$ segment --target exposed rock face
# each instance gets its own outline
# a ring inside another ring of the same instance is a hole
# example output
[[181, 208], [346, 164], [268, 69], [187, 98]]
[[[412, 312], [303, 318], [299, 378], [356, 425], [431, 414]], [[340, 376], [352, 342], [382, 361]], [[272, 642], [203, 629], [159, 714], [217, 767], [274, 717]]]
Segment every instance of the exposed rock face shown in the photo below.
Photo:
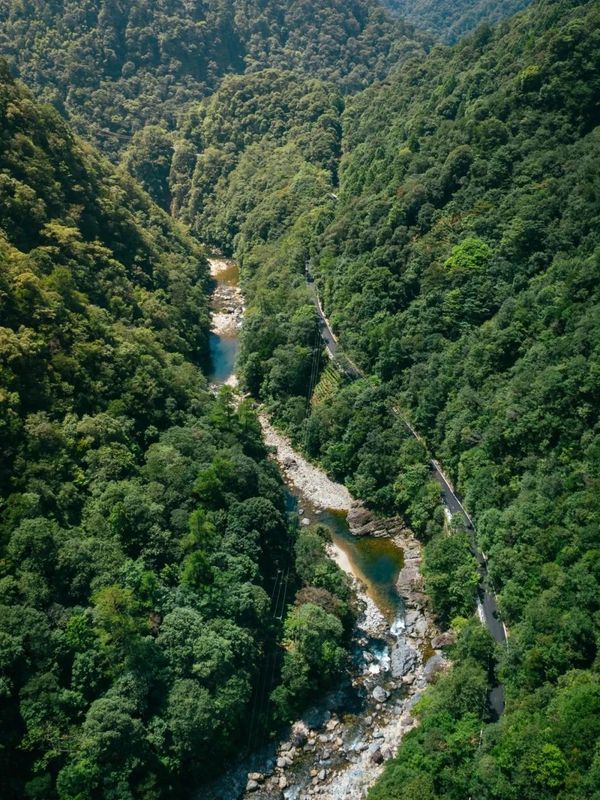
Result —
[[423, 591], [423, 584], [421, 572], [422, 557], [420, 544], [411, 533], [405, 530], [404, 535], [400, 534], [396, 539], [397, 543], [404, 548], [404, 565], [400, 572], [397, 582], [397, 587], [400, 594], [408, 600], [407, 604], [417, 608], [424, 608], [427, 598]]
[[398, 517], [383, 518], [378, 516], [371, 511], [367, 509], [360, 503], [355, 502], [349, 510], [347, 518], [348, 524], [352, 533], [357, 536], [370, 536], [377, 537], [392, 536], [409, 529], [407, 529], [402, 518]]
[[443, 672], [448, 668], [448, 664], [441, 654], [434, 654], [426, 663], [424, 669], [424, 675], [427, 682], [431, 683], [439, 673]]

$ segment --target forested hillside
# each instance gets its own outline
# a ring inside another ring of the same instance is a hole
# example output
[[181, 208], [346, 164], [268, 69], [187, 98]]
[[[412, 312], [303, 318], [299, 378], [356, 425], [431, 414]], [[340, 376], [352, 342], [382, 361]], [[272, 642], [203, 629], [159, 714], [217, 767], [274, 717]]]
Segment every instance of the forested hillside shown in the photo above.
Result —
[[462, 36], [472, 31], [480, 24], [493, 24], [510, 17], [525, 8], [532, 0], [385, 0], [385, 5], [413, 24], [417, 29], [430, 32], [446, 43], [456, 42]]
[[[318, 689], [340, 679], [345, 666], [344, 644], [352, 622], [345, 579], [327, 557], [319, 534], [308, 530], [298, 536], [287, 515], [280, 477], [266, 455], [257, 420], [245, 402], [235, 406], [227, 389], [215, 398], [201, 372], [208, 338], [207, 265], [203, 252], [126, 174], [117, 173], [88, 146], [75, 139], [55, 110], [39, 105], [9, 78], [6, 65], [0, 64], [0, 481], [0, 793], [3, 798], [86, 800], [177, 797], [218, 772], [236, 748], [256, 745], [271, 723], [290, 718]], [[273, 580], [286, 571], [286, 592]], [[283, 636], [288, 643], [285, 659], [279, 657]]]
[[[242, 361], [245, 382], [301, 445], [361, 497], [385, 512], [403, 512], [426, 542], [426, 581], [440, 619], [446, 624], [474, 607], [474, 571], [466, 535], [444, 535], [434, 487], [428, 484], [425, 447], [406, 437], [400, 416], [409, 417], [454, 478], [472, 513], [511, 636], [497, 668], [507, 693], [507, 715], [494, 726], [481, 699], [491, 678], [490, 643], [470, 635], [455, 648], [455, 668], [422, 704], [423, 727], [410, 738], [372, 797], [585, 798], [597, 789], [596, 723], [599, 698], [597, 674], [599, 384], [599, 138], [600, 13], [597, 3], [540, 2], [497, 30], [483, 29], [450, 50], [438, 48], [427, 59], [413, 61], [345, 105], [339, 189], [330, 181], [317, 205], [248, 241], [246, 234], [232, 240], [243, 262], [249, 306]], [[312, 345], [307, 328], [303, 351], [287, 337], [298, 315], [311, 316], [302, 272], [309, 257], [324, 303], [345, 348], [370, 377], [341, 387], [327, 402], [307, 403]], [[270, 189], [268, 175], [237, 184], [238, 206], [253, 209], [254, 187], [260, 184], [271, 194], [259, 202], [275, 214], [294, 182], [292, 176]], [[308, 380], [292, 380], [300, 367]]]
[[[597, 0], [537, 0], [517, 17], [425, 54], [426, 44], [367, 0], [354, 2], [56, 3], [0, 1], [0, 51], [9, 55], [11, 68], [124, 163], [119, 172], [74, 137], [55, 111], [36, 102], [2, 70], [0, 81], [0, 420], [2, 515], [0, 549], [1, 782], [2, 796], [78, 800], [180, 797], [192, 784], [217, 772], [236, 746], [254, 745], [270, 724], [291, 719], [316, 690], [340, 680], [351, 619], [348, 586], [327, 556], [318, 530], [298, 533], [286, 515], [280, 480], [265, 453], [256, 419], [245, 401], [236, 408], [227, 390], [213, 397], [201, 372], [209, 336], [205, 255], [184, 229], [240, 259], [246, 308], [239, 372], [243, 385], [304, 451], [374, 509], [405, 518], [424, 543], [424, 582], [440, 625], [454, 629], [453, 668], [422, 697], [415, 711], [420, 720], [371, 792], [371, 800], [597, 800], [600, 786], [598, 644], [600, 485], [600, 8]], [[470, 511], [510, 635], [507, 649], [497, 653], [484, 629], [472, 623], [478, 577], [466, 531], [445, 519], [427, 464], [439, 457]], [[327, 373], [306, 271], [308, 265], [344, 352], [359, 368]], [[491, 7], [431, 3], [409, 6], [450, 40]], [[288, 618], [273, 603], [273, 575], [291, 574]], [[485, 700], [497, 679], [505, 686], [506, 713], [496, 721]], [[272, 698], [263, 678], [265, 661], [276, 665]], [[123, 167], [174, 217], [159, 210]], [[408, 434], [405, 418], [421, 433], [419, 441]]]
[[385, 12], [377, 0], [329, 0], [325, 3], [312, 0], [290, 3], [283, 0], [222, 2], [217, 0], [179, 2], [166, 0], [160, 3], [105, 0], [60, 0], [50, 3], [40, 0], [0, 0], [0, 55], [8, 59], [14, 74], [22, 78], [43, 98], [50, 101], [74, 123], [78, 131], [90, 137], [107, 152], [115, 154], [127, 144], [129, 135], [149, 124], [158, 124], [170, 131], [187, 104], [211, 93], [224, 75], [278, 67], [333, 80], [349, 92], [365, 86], [374, 79], [384, 77], [397, 60], [423, 49], [423, 38]]

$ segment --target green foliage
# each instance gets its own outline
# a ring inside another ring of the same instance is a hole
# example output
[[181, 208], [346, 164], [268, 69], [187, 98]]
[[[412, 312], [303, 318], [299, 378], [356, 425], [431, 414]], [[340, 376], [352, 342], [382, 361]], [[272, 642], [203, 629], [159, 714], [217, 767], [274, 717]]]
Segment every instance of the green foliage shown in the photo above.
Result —
[[526, 8], [531, 0], [458, 0], [407, 0], [385, 0], [384, 4], [405, 19], [410, 21], [420, 29], [430, 31], [446, 43], [453, 43], [466, 34], [482, 26], [475, 35], [482, 35], [486, 25], [492, 24], [509, 17]]
[[[160, 200], [164, 190], [162, 164], [152, 165], [148, 158], [156, 147], [156, 132], [137, 134], [146, 124], [172, 130], [183, 109], [214, 91], [223, 77], [230, 73], [252, 73], [271, 67], [299, 72], [335, 81], [348, 92], [362, 88], [371, 80], [384, 78], [392, 64], [423, 50], [425, 37], [416, 35], [411, 27], [387, 14], [376, 0], [328, 1], [303, 0], [292, 4], [279, 0], [222, 3], [211, 0], [183, 5], [175, 0], [160, 2], [110, 3], [99, 0], [62, 0], [56, 3], [4, 0], [0, 1], [0, 53], [7, 58], [15, 73], [68, 117], [80, 133], [85, 133], [109, 154], [117, 155], [135, 133], [128, 159], [150, 189], [157, 180], [159, 190], [154, 199]], [[160, 145], [160, 161], [166, 152]]]
[[[213, 397], [200, 370], [208, 340], [207, 265], [203, 252], [129, 177], [117, 172], [73, 136], [53, 110], [40, 106], [1, 69], [0, 94], [0, 370], [1, 523], [0, 528], [0, 780], [2, 797], [86, 800], [172, 797], [218, 772], [234, 751], [247, 742], [247, 720], [252, 707], [258, 707], [260, 736], [271, 710], [256, 700], [267, 655], [280, 652], [285, 608], [274, 608], [271, 575], [286, 570], [291, 592], [300, 586], [291, 559], [294, 531], [289, 524], [279, 474], [267, 457], [256, 418], [247, 402], [236, 403], [228, 389]], [[301, 702], [322, 686], [321, 664], [330, 680], [345, 666], [342, 633], [349, 625], [347, 585], [319, 551], [315, 580], [329, 588], [303, 587], [317, 593], [318, 642], [289, 623], [308, 668]], [[168, 137], [162, 131], [144, 131], [132, 156], [131, 168], [155, 195], [166, 189]], [[274, 686], [280, 683], [281, 659], [275, 659]]]
[[272, 699], [278, 717], [285, 722], [292, 721], [306, 703], [315, 687], [325, 689], [342, 679], [347, 660], [345, 645], [354, 623], [354, 615], [349, 605], [350, 589], [348, 579], [326, 552], [325, 543], [328, 529], [317, 526], [299, 532], [295, 545], [295, 568], [303, 585], [296, 594], [294, 606], [290, 608], [285, 621], [285, 653], [282, 666], [281, 683], [272, 693]]
[[[269, 216], [255, 245], [234, 233], [231, 243], [240, 252], [249, 307], [242, 359], [245, 383], [303, 448], [360, 497], [387, 513], [403, 513], [426, 542], [426, 583], [441, 621], [472, 614], [477, 576], [466, 533], [447, 529], [427, 470], [428, 450], [442, 461], [470, 509], [510, 633], [510, 646], [497, 667], [507, 694], [507, 714], [494, 727], [481, 700], [494, 677], [489, 646], [477, 641], [458, 651], [456, 669], [433, 689], [431, 707], [423, 706], [424, 733], [413, 733], [373, 797], [394, 797], [410, 791], [451, 798], [584, 798], [594, 784], [594, 736], [583, 747], [580, 761], [556, 737], [554, 703], [571, 693], [570, 678], [577, 673], [592, 682], [597, 655], [598, 572], [597, 568], [598, 488], [598, 278], [598, 121], [600, 30], [597, 2], [540, 2], [495, 30], [485, 26], [451, 49], [439, 47], [347, 101], [342, 115], [341, 160], [330, 198], [275, 226]], [[310, 378], [304, 395], [289, 396], [292, 355], [300, 340], [289, 337], [291, 318], [311, 301], [302, 273], [308, 257], [327, 313], [343, 347], [368, 377], [342, 385], [328, 403], [307, 404], [313, 382]], [[250, 161], [251, 147], [234, 206], [244, 207], [244, 185], [251, 186], [249, 207], [279, 207], [279, 187], [265, 178], [265, 160]], [[400, 415], [409, 418], [427, 443], [411, 442]], [[297, 668], [298, 693], [307, 670]], [[214, 184], [217, 199], [226, 184]]]
[[472, 612], [475, 602], [479, 576], [470, 548], [469, 536], [462, 530], [457, 530], [448, 535], [440, 534], [426, 545], [423, 569], [427, 593], [431, 598], [442, 625], [447, 625], [455, 615], [469, 616]]

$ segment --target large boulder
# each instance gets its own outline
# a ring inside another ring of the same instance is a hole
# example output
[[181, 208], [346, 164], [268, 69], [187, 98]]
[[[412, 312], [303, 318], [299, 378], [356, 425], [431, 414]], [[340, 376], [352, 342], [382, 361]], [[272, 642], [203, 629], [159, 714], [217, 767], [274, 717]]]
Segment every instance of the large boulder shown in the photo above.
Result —
[[442, 672], [446, 669], [446, 663], [442, 655], [437, 654], [428, 659], [424, 668], [424, 676], [427, 682], [430, 683], [435, 679], [436, 675]]
[[389, 698], [389, 694], [383, 687], [378, 685], [373, 690], [372, 695], [375, 701], [379, 703], [383, 703]]
[[440, 634], [432, 639], [431, 644], [432, 648], [437, 650], [446, 647], [453, 645], [456, 641], [456, 634], [452, 631], [448, 631]]
[[359, 503], [355, 503], [348, 513], [347, 518], [348, 523], [351, 533], [356, 536], [368, 536], [379, 537], [392, 536], [407, 530], [404, 520], [400, 517], [379, 517]]
[[391, 673], [394, 678], [400, 678], [413, 671], [417, 665], [418, 655], [414, 649], [405, 643], [400, 643], [393, 647], [390, 654], [390, 664]]

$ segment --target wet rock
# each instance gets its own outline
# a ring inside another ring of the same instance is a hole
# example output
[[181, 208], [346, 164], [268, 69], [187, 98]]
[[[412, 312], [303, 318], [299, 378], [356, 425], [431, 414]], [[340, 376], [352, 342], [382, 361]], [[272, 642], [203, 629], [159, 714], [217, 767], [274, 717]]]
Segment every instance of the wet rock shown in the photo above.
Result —
[[246, 791], [249, 792], [256, 792], [259, 788], [259, 783], [255, 780], [248, 780], [246, 787]]
[[248, 779], [249, 781], [253, 781], [258, 783], [262, 783], [265, 779], [265, 775], [259, 772], [253, 772], [248, 774]]
[[373, 690], [372, 695], [376, 702], [380, 703], [384, 703], [388, 698], [389, 694], [384, 688], [380, 686], [376, 686]]
[[398, 678], [402, 677], [416, 668], [417, 660], [417, 653], [413, 648], [406, 644], [401, 643], [392, 648], [390, 655], [391, 665], [391, 673], [394, 678]]
[[303, 715], [302, 720], [307, 729], [316, 729], [321, 728], [330, 717], [329, 712], [322, 708], [314, 707], [310, 709]]

